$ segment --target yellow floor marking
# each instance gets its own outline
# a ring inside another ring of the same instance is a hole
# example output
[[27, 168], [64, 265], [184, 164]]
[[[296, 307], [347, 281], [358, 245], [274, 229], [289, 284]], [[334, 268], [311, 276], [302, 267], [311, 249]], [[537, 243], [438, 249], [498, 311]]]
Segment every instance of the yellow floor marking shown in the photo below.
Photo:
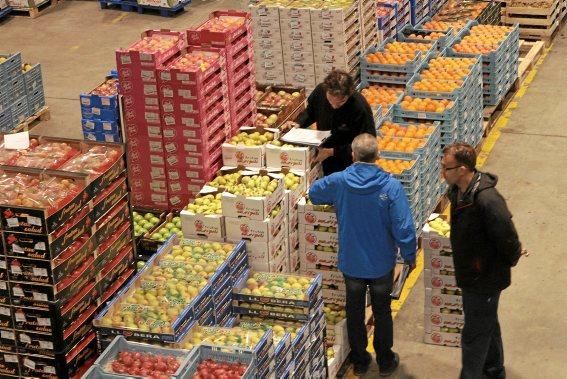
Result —
[[80, 47], [80, 45], [76, 45], [69, 48], [71, 49], [68, 50], [72, 51], [75, 51], [79, 49]]
[[[539, 67], [547, 56], [553, 45], [552, 43], [550, 47], [546, 49], [524, 81], [513, 99], [502, 113], [489, 134], [486, 138], [480, 153], [477, 159], [477, 166], [482, 167], [485, 163], [488, 156], [494, 147], [501, 134], [501, 130], [508, 124], [512, 111], [518, 107], [517, 100], [524, 96], [527, 89], [532, 82], [537, 72]], [[423, 251], [420, 249], [417, 254], [416, 263], [416, 269], [411, 273], [406, 282], [399, 300], [392, 301], [392, 316], [395, 318], [405, 302], [424, 268]], [[373, 335], [369, 335], [367, 350], [374, 354], [373, 343]], [[449, 206], [442, 212], [447, 215]]]
[[127, 17], [128, 17], [128, 13], [124, 13], [119, 16], [115, 18], [111, 21], [111, 24], [115, 24], [121, 21]]

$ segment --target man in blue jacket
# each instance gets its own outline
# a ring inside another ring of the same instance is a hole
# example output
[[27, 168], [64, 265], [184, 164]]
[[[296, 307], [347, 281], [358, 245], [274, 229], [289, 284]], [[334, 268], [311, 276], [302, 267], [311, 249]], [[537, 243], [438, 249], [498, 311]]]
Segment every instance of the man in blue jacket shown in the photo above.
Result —
[[391, 292], [393, 284], [393, 273], [396, 262], [396, 252], [399, 247], [403, 259], [414, 269], [417, 243], [414, 223], [408, 201], [402, 185], [394, 178], [382, 170], [375, 164], [378, 154], [376, 137], [369, 134], [361, 134], [354, 139], [351, 146], [354, 164], [342, 171], [335, 173], [315, 182], [309, 190], [309, 196], [313, 204], [327, 204], [335, 206], [339, 225], [339, 260], [338, 267], [345, 277], [347, 325], [351, 357], [356, 375], [362, 375], [367, 371], [372, 358], [366, 349], [368, 342], [364, 321], [366, 292], [369, 287], [375, 324], [374, 333], [374, 345], [381, 376], [388, 376], [394, 372], [399, 364], [399, 355], [392, 351], [393, 341], [393, 323], [391, 313]]

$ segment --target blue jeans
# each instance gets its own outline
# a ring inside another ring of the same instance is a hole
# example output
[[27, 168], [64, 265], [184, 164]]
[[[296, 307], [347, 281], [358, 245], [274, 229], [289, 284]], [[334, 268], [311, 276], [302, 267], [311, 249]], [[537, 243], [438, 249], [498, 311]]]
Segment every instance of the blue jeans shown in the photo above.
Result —
[[382, 277], [375, 279], [367, 279], [355, 278], [344, 275], [346, 286], [346, 308], [348, 337], [351, 350], [351, 360], [353, 364], [364, 366], [371, 362], [371, 356], [366, 350], [368, 343], [367, 332], [365, 324], [366, 291], [369, 287], [372, 309], [374, 317], [374, 333], [373, 344], [379, 366], [389, 366], [395, 357], [392, 350], [393, 342], [393, 322], [391, 312], [391, 299], [390, 295], [393, 284], [393, 271]]
[[465, 323], [462, 333], [462, 367], [460, 379], [477, 379], [482, 378], [484, 374], [490, 378], [505, 379], [504, 358], [503, 347], [500, 327], [497, 314], [500, 292], [492, 294], [479, 294], [463, 289], [462, 295]]

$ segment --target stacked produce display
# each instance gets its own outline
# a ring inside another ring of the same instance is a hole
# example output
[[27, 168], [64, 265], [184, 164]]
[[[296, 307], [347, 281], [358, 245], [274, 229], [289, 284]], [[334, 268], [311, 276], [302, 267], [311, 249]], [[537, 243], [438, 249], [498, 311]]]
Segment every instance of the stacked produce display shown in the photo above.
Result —
[[12, 54], [6, 53], [0, 53], [0, 133], [6, 133], [14, 131], [22, 123], [29, 117], [35, 114], [45, 106], [45, 99], [41, 69], [40, 64], [32, 64], [22, 61], [20, 52]]
[[302, 87], [297, 87], [286, 85], [269, 85], [257, 84], [255, 99], [257, 106], [257, 114], [254, 122], [254, 126], [262, 128], [279, 128], [284, 126], [287, 121], [294, 121], [305, 108], [305, 89]]
[[12, 150], [6, 145], [1, 145], [0, 190], [0, 205], [3, 254], [0, 272], [2, 354], [0, 360], [0, 373], [5, 377], [70, 378], [96, 357], [96, 341], [92, 322], [96, 314], [133, 273], [134, 255], [123, 146], [111, 144], [42, 137], [32, 137], [28, 149]]
[[116, 72], [112, 72], [106, 77], [104, 82], [88, 93], [81, 94], [80, 97], [83, 135], [86, 140], [112, 142], [123, 142], [120, 121], [120, 117], [118, 93], [118, 80]]
[[431, 344], [451, 346], [460, 346], [461, 332], [464, 325], [464, 317], [462, 305], [461, 291], [456, 284], [450, 238], [450, 226], [446, 220], [440, 216], [435, 216], [424, 226], [422, 236], [422, 243], [424, 254], [425, 310], [424, 314], [425, 342]]

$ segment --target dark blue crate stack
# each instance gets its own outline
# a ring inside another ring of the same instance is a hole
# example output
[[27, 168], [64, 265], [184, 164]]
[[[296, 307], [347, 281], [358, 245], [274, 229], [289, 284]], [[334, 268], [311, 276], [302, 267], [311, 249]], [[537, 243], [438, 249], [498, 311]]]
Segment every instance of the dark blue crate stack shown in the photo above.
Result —
[[[416, 97], [426, 97], [434, 99], [448, 99], [454, 101], [457, 107], [457, 125], [455, 135], [449, 133], [451, 129], [444, 129], [445, 134], [441, 138], [442, 145], [447, 145], [458, 140], [472, 144], [476, 141], [478, 144], [477, 137], [482, 137], [482, 109], [481, 62], [479, 57], [470, 68], [470, 74], [462, 78], [463, 84], [460, 88], [451, 93], [443, 92], [435, 92], [417, 91], [413, 89], [413, 84], [421, 79], [420, 75], [416, 74], [408, 84], [406, 92], [409, 96]], [[425, 63], [421, 70], [427, 70], [430, 66]], [[442, 82], [442, 80], [435, 80], [431, 79], [431, 81], [438, 81]]]
[[[483, 96], [483, 102], [484, 106], [488, 106], [497, 105], [506, 94], [511, 87], [517, 77], [517, 73], [519, 53], [519, 30], [518, 25], [515, 25], [495, 51], [482, 55]], [[479, 23], [473, 22], [468, 25], [468, 27], [461, 32], [459, 37], [454, 42], [454, 44], [460, 43], [462, 39], [471, 33], [471, 29]], [[445, 51], [447, 56], [464, 57], [474, 57], [479, 54], [472, 54], [455, 52], [450, 46]]]
[[[81, 120], [84, 138], [88, 140], [108, 142], [123, 142], [120, 119], [118, 94], [107, 96], [100, 96], [89, 92], [80, 95], [82, 120]], [[116, 72], [111, 71], [104, 81], [118, 78]]]
[[395, 37], [397, 30], [397, 15], [398, 3], [377, 3], [378, 14], [377, 19], [377, 26], [379, 37], [379, 41], [386, 40], [384, 39]]
[[431, 17], [435, 16], [442, 7], [446, 4], [448, 0], [430, 0], [429, 5], [429, 16]]
[[412, 9], [410, 0], [400, 0], [397, 2], [396, 25], [397, 31], [401, 30], [406, 25], [411, 23], [411, 9]]
[[429, 0], [410, 0], [411, 12], [411, 25], [417, 25], [430, 15], [430, 5]]
[[29, 110], [22, 68], [21, 53], [9, 54], [4, 54], [0, 53], [0, 57], [5, 59], [0, 65], [0, 133], [7, 133], [13, 131], [20, 123], [24, 122], [29, 115]]
[[[45, 105], [45, 97], [42, 76], [41, 66], [39, 63], [34, 65], [29, 64], [29, 69], [23, 72], [25, 90], [28, 101], [29, 115], [33, 115], [42, 109]], [[28, 64], [24, 64], [24, 67], [27, 68]]]

